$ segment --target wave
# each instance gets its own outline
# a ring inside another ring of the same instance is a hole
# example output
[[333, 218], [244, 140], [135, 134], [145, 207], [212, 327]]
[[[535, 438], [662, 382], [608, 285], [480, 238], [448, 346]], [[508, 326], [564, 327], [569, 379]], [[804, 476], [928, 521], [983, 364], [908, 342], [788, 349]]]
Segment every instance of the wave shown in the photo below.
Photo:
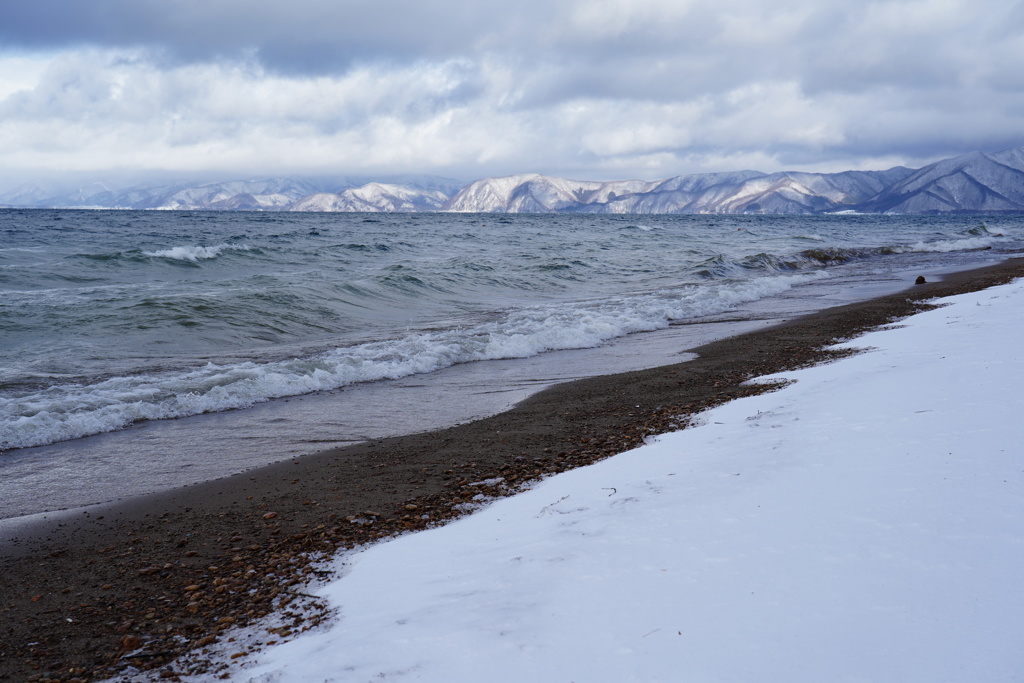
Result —
[[1002, 237], [1007, 236], [1002, 232], [991, 228], [983, 222], [977, 226], [966, 231], [965, 234], [973, 236], [995, 236]]
[[215, 258], [227, 250], [247, 251], [251, 248], [246, 245], [221, 244], [216, 246], [196, 246], [192, 245], [178, 246], [169, 249], [154, 251], [142, 251], [143, 255], [155, 258], [163, 258], [173, 260], [196, 262]]
[[910, 253], [914, 252], [927, 253], [945, 253], [959, 251], [975, 251], [991, 249], [1001, 235], [991, 235], [983, 237], [957, 238], [944, 240], [926, 241], [920, 241], [912, 245], [894, 248], [895, 253]]
[[765, 252], [734, 258], [719, 254], [705, 260], [699, 264], [695, 272], [699, 276], [711, 279], [722, 279], [751, 276], [751, 271], [764, 273], [777, 274], [808, 269], [818, 269], [864, 255], [860, 250], [828, 248], [807, 250], [794, 255], [778, 255]]
[[177, 246], [162, 250], [146, 251], [138, 249], [103, 253], [88, 253], [72, 255], [68, 258], [96, 263], [108, 263], [114, 265], [121, 265], [125, 263], [139, 263], [146, 262], [152, 259], [164, 259], [177, 262], [184, 262], [194, 264], [200, 261], [214, 259], [228, 251], [249, 251], [253, 249], [247, 245], [225, 243], [214, 246], [190, 245]]
[[802, 283], [827, 276], [823, 271], [749, 279], [740, 282], [690, 286], [643, 295], [509, 311], [500, 319], [463, 328], [414, 333], [398, 339], [376, 341], [332, 350], [312, 357], [265, 363], [212, 364], [185, 372], [113, 378], [89, 385], [61, 385], [0, 399], [0, 450], [38, 446], [121, 429], [139, 421], [176, 418], [248, 407], [271, 399], [337, 389], [356, 383], [391, 379], [430, 372], [466, 362], [527, 357], [554, 350], [592, 348], [620, 336], [666, 328], [672, 321], [720, 313], [740, 304], [778, 294]]
[[962, 232], [962, 237], [956, 237], [939, 240], [922, 241], [906, 246], [897, 248], [900, 253], [914, 252], [945, 253], [959, 251], [979, 251], [985, 249], [990, 249], [998, 243], [1008, 241], [1005, 233], [991, 228], [984, 223], [975, 226]]
[[942, 239], [932, 240], [921, 240], [911, 245], [906, 245], [895, 248], [899, 253], [921, 252], [926, 253], [946, 253], [958, 251], [973, 251], [989, 249], [998, 243], [1007, 239], [1005, 233], [991, 228], [983, 222], [977, 226], [963, 231], [960, 235]]
[[970, 236], [933, 240], [923, 240], [910, 244], [862, 248], [833, 248], [811, 249], [800, 252], [800, 257], [823, 264], [840, 263], [855, 259], [906, 253], [945, 253], [961, 251], [975, 251], [989, 249], [1005, 237], [999, 232], [976, 233], [972, 230], [966, 233]]
[[[749, 275], [750, 271], [770, 273], [780, 273], [825, 267], [855, 260], [910, 253], [941, 253], [977, 251], [986, 250], [1007, 239], [1005, 235], [982, 224], [980, 227], [968, 230], [961, 236], [932, 240], [923, 240], [910, 244], [869, 247], [820, 247], [803, 250], [791, 255], [782, 255], [763, 252], [731, 258], [719, 253], [697, 265], [696, 274], [705, 278], [726, 278]], [[806, 236], [800, 236], [796, 239], [811, 239]]]

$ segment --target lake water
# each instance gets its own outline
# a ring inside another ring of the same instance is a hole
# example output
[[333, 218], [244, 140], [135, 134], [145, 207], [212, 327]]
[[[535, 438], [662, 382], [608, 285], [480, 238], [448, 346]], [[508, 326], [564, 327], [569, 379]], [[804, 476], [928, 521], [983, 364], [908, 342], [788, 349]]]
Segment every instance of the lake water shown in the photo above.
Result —
[[483, 215], [477, 214], [334, 214], [4, 210], [0, 220], [0, 518], [87, 504], [229, 474], [249, 467], [367, 438], [426, 430], [498, 412], [543, 386], [576, 377], [658, 365], [679, 360], [681, 348], [799, 313], [903, 288], [916, 276], [991, 262], [1024, 250], [1024, 217]]

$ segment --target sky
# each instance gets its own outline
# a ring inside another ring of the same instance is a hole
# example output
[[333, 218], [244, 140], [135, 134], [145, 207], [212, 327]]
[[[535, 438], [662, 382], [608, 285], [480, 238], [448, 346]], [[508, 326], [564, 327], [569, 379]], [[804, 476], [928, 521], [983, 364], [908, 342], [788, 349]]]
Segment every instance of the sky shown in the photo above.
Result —
[[749, 169], [827, 171], [915, 166], [969, 151], [995, 152], [1024, 143], [1024, 3], [1010, 0], [772, 0], [526, 0], [482, 2], [424, 0], [8, 0], [0, 29], [0, 177], [19, 179], [56, 172], [195, 173], [225, 177], [310, 174], [434, 174], [463, 180], [530, 172], [587, 180], [658, 179], [681, 174]]

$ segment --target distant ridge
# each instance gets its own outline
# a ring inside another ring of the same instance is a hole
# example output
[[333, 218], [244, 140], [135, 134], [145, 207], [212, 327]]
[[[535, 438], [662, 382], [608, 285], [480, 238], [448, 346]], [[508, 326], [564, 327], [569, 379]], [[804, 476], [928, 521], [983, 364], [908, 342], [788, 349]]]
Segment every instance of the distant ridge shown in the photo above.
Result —
[[913, 214], [1024, 212], [1024, 146], [993, 154], [975, 152], [937, 162], [917, 170], [898, 166], [884, 171], [851, 171], [828, 173], [742, 171], [684, 175], [657, 181], [579, 181], [535, 174], [480, 179], [467, 185], [451, 179], [428, 176], [410, 176], [382, 179], [290, 177], [198, 183], [183, 182], [115, 189], [100, 181], [72, 190], [60, 190], [54, 182], [27, 184], [0, 194], [0, 205], [15, 208], [85, 208], [183, 210], [358, 212], [602, 213], [637, 214], [675, 213], [746, 214], [820, 214], [846, 212]]
[[533, 175], [479, 180], [462, 189], [442, 209], [447, 211], [512, 213], [527, 212], [585, 212], [630, 214], [671, 213], [717, 213], [810, 214], [847, 209], [859, 205], [876, 196], [889, 185], [913, 173], [912, 169], [897, 168], [873, 173], [855, 171], [833, 174], [785, 172], [770, 174], [749, 171], [681, 176], [658, 182], [624, 181], [601, 183], [569, 180]]
[[289, 211], [362, 212], [396, 212], [435, 211], [440, 209], [449, 199], [448, 195], [438, 190], [430, 190], [402, 185], [372, 182], [357, 188], [350, 188], [338, 193], [318, 193], [304, 197], [288, 206]]
[[936, 162], [904, 177], [864, 204], [864, 211], [884, 213], [917, 214], [959, 212], [1019, 212], [1024, 210], [1024, 146], [989, 155], [976, 152]]

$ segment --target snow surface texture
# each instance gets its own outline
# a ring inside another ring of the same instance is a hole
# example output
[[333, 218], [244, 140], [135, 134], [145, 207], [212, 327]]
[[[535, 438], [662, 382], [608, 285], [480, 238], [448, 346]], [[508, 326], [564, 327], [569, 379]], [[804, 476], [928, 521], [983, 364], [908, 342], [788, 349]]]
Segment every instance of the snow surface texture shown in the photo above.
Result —
[[589, 467], [559, 475], [447, 526], [393, 540], [338, 559], [343, 576], [319, 590], [340, 612], [334, 625], [262, 651], [254, 662], [233, 665], [233, 679], [241, 681], [648, 681], [1024, 681], [1024, 457], [1018, 393], [1024, 382], [1024, 281], [954, 298], [945, 306], [842, 345], [871, 350], [836, 363], [784, 374], [796, 382], [777, 392], [742, 399], [707, 412], [702, 426], [659, 437], [653, 443]]

